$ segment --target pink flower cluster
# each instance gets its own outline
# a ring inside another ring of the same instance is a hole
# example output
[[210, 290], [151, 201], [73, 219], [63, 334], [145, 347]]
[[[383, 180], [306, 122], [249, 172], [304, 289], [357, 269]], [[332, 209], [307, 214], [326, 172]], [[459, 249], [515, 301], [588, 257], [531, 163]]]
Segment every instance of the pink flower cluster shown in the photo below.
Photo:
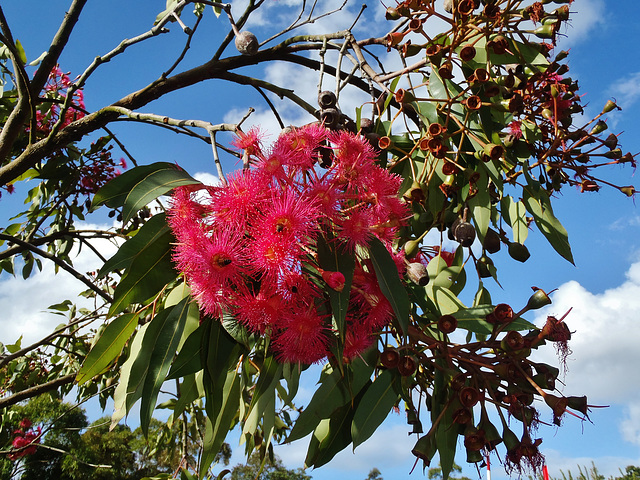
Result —
[[[47, 110], [37, 110], [36, 116], [38, 131], [48, 134], [59, 119], [61, 107], [61, 103], [66, 99], [66, 92], [72, 83], [68, 74], [64, 72], [56, 65], [49, 74], [48, 80], [44, 88], [45, 99], [51, 99], [53, 102]], [[63, 128], [74, 121], [86, 116], [82, 110], [85, 108], [83, 91], [79, 89], [73, 92], [73, 97], [71, 103], [71, 107], [66, 110], [62, 124]]]
[[[367, 250], [369, 242], [375, 237], [385, 243], [391, 253], [391, 243], [408, 210], [397, 196], [401, 178], [378, 166], [374, 150], [362, 136], [344, 132], [332, 132], [315, 123], [280, 135], [268, 153], [263, 150], [256, 130], [240, 135], [234, 144], [243, 150], [253, 168], [237, 172], [229, 178], [227, 185], [201, 188], [182, 187], [175, 189], [169, 221], [177, 240], [174, 257], [179, 269], [183, 272], [203, 312], [214, 318], [231, 315], [251, 332], [268, 336], [279, 361], [308, 364], [318, 362], [327, 356], [337, 337], [327, 293], [331, 289], [340, 292], [346, 287], [343, 273], [323, 270], [318, 263], [318, 241], [326, 242], [332, 250], [355, 255], [355, 264], [344, 336], [344, 357], [351, 358], [371, 345], [379, 332], [392, 318], [392, 308], [380, 289]], [[399, 271], [404, 270], [404, 258], [394, 255]]]
[[80, 180], [78, 187], [79, 193], [87, 195], [95, 193], [110, 180], [120, 175], [121, 171], [116, 165], [120, 166], [122, 169], [126, 169], [127, 165], [124, 158], [120, 158], [117, 165], [110, 152], [112, 145], [96, 152], [88, 153], [82, 158], [82, 162], [78, 169]]
[[9, 460], [16, 460], [25, 456], [35, 453], [38, 443], [40, 443], [41, 431], [41, 426], [36, 429], [31, 428], [33, 423], [28, 419], [26, 418], [20, 422], [20, 428], [16, 429], [13, 433], [15, 436], [12, 443], [13, 449], [16, 450], [8, 455]]

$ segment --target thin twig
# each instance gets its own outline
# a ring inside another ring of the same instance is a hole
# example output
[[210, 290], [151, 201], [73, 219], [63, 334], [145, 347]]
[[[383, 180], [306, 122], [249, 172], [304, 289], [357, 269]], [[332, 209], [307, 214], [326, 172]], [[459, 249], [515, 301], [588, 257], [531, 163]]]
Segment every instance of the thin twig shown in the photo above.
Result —
[[56, 256], [38, 248], [24, 241], [8, 235], [0, 233], [0, 240], [3, 240], [21, 245], [30, 251], [38, 255], [51, 261], [58, 266], [69, 273], [75, 278], [79, 280], [83, 283], [90, 289], [99, 295], [108, 302], [113, 302], [113, 298], [108, 294], [98, 287], [90, 280], [76, 270], [71, 266]]

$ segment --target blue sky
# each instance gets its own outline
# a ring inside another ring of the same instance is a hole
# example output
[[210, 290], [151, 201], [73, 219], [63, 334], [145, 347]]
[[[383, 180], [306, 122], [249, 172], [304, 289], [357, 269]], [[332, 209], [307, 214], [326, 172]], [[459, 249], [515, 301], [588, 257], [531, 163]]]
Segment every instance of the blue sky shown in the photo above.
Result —
[[[533, 285], [551, 291], [554, 304], [530, 319], [540, 323], [546, 314], [560, 315], [573, 308], [566, 322], [574, 332], [565, 394], [588, 394], [590, 404], [610, 406], [592, 411], [590, 423], [567, 417], [562, 428], [541, 427], [542, 448], [552, 475], [594, 462], [605, 475], [612, 475], [629, 464], [640, 465], [640, 372], [640, 250], [640, 216], [635, 202], [606, 187], [597, 193], [582, 194], [567, 188], [555, 202], [555, 213], [568, 230], [576, 265], [571, 265], [558, 256], [535, 231], [526, 241], [533, 258], [522, 265], [506, 261], [498, 272], [503, 289], [493, 288], [494, 300], [524, 305]], [[576, 0], [571, 7], [573, 19], [558, 49], [569, 49], [570, 76], [579, 79], [588, 118], [598, 113], [606, 100], [614, 97], [624, 110], [606, 117], [611, 131], [625, 133], [619, 138], [624, 151], [640, 152], [640, 56], [636, 50], [640, 35], [636, 0]], [[158, 12], [164, 8], [163, 0], [91, 2], [61, 59], [61, 68], [75, 75], [84, 70], [96, 55], [109, 51], [121, 41], [147, 30]], [[185, 37], [174, 24], [170, 33], [132, 48], [121, 58], [100, 67], [84, 89], [88, 109], [101, 107], [157, 78], [159, 69], [171, 64]], [[11, 343], [21, 333], [32, 340], [58, 322], [40, 312], [79, 287], [71, 281], [56, 279], [57, 291], [52, 290], [53, 274], [47, 270], [27, 281], [0, 276], [0, 310], [7, 313], [0, 320], [0, 342]], [[359, 447], [354, 454], [346, 449], [327, 466], [312, 472], [314, 480], [365, 478], [370, 469], [377, 466], [386, 480], [406, 479], [414, 461], [409, 451], [415, 440], [408, 436], [404, 418], [392, 415], [371, 440]], [[148, 106], [142, 110], [180, 118], [197, 118], [215, 123], [238, 120], [251, 105], [257, 109], [247, 122], [267, 126], [267, 131], [276, 132], [274, 118], [254, 91], [231, 89], [223, 83], [195, 85], [186, 95], [176, 94]], [[214, 172], [209, 146], [150, 128], [128, 124], [114, 127], [139, 162], [176, 161], [192, 173]], [[69, 2], [24, 0], [3, 5], [6, 17], [32, 60], [45, 50]], [[318, 78], [316, 72], [304, 72], [287, 65], [267, 66], [265, 78], [300, 91], [312, 104]], [[220, 34], [226, 32], [227, 22], [208, 14], [186, 63], [193, 66], [210, 56]], [[292, 0], [274, 0], [266, 13], [248, 27], [263, 39], [280, 16], [300, 3]], [[379, 2], [370, 1], [362, 25], [353, 32], [359, 38], [382, 33], [379, 29], [387, 27], [380, 15], [383, 9]], [[349, 2], [345, 15], [308, 26], [307, 31], [317, 33], [349, 27], [362, 2]], [[303, 462], [307, 439], [275, 450], [290, 467], [299, 467]], [[636, 184], [631, 168], [615, 168], [607, 172], [607, 178], [621, 185]], [[310, 118], [282, 104], [286, 121], [295, 124], [309, 122]], [[341, 98], [342, 109], [347, 111], [362, 101], [359, 96]], [[298, 401], [308, 399], [316, 378], [310, 378]], [[1, 217], [5, 217], [14, 200], [0, 199]], [[493, 479], [506, 478], [493, 460]], [[78, 259], [79, 268], [91, 266], [91, 258]], [[476, 479], [474, 468], [465, 466], [464, 474]], [[227, 172], [234, 167], [234, 160], [225, 160]], [[20, 331], [25, 322], [30, 324], [29, 332]], [[326, 0], [321, 6], [336, 3]], [[106, 222], [103, 217], [91, 221]]]

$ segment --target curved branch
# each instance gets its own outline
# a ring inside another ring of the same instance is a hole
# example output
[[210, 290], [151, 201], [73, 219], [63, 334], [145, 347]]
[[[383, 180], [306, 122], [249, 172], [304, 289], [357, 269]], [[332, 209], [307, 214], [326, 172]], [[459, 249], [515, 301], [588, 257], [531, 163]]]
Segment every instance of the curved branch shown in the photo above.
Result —
[[[68, 237], [75, 238], [85, 243], [88, 238], [95, 238], [108, 239], [116, 237], [127, 239], [126, 235], [114, 232], [109, 232], [97, 230], [73, 230], [71, 231], [58, 231], [51, 234], [29, 240], [25, 242], [31, 245], [36, 246], [44, 245], [56, 240]], [[16, 244], [14, 247], [10, 247], [0, 252], [0, 260], [6, 259], [18, 254], [29, 249], [25, 246]], [[84, 238], [83, 233], [90, 233], [94, 236]]]
[[[236, 56], [218, 60], [211, 60], [199, 66], [165, 79], [157, 80], [140, 90], [130, 94], [111, 105], [111, 107], [123, 107], [130, 110], [135, 110], [171, 92], [211, 79], [226, 79], [249, 85], [258, 85], [277, 94], [288, 98], [304, 108], [310, 113], [315, 112], [315, 108], [305, 102], [290, 91], [257, 79], [230, 73], [230, 71], [243, 67], [279, 60], [298, 64], [317, 70], [321, 69], [318, 61], [295, 53], [322, 48], [322, 44], [305, 44], [303, 45], [280, 45], [259, 52], [253, 56]], [[7, 165], [0, 167], [0, 185], [3, 185], [21, 175], [43, 158], [55, 151], [116, 120], [120, 116], [117, 112], [105, 107], [68, 125], [54, 136], [36, 143], [27, 147], [24, 152]], [[365, 92], [369, 92], [369, 84], [361, 78], [351, 78], [350, 83]], [[331, 75], [339, 74], [341, 79], [348, 77], [349, 73], [339, 72], [327, 65], [324, 70]], [[357, 45], [376, 44], [380, 43], [382, 39], [370, 39], [359, 43]]]
[[42, 384], [36, 385], [4, 398], [0, 399], [0, 410], [7, 407], [14, 405], [23, 400], [31, 398], [56, 389], [64, 385], [72, 383], [77, 375], [74, 374], [69, 374]]
[[[57, 62], [60, 55], [63, 49], [66, 45], [73, 29], [87, 0], [73, 0], [73, 1], [50, 46], [48, 51], [35, 74], [31, 84], [31, 92], [38, 92], [42, 89], [48, 77], [50, 72]], [[29, 113], [28, 106], [19, 101], [0, 131], [0, 163], [2, 163], [7, 159], [16, 139], [22, 131], [24, 123]], [[0, 181], [0, 186], [6, 182]]]
[[112, 297], [101, 289], [96, 286], [95, 284], [68, 264], [56, 256], [49, 253], [21, 240], [5, 234], [0, 233], [0, 240], [3, 240], [15, 243], [44, 258], [50, 260], [64, 270], [71, 274], [75, 278], [79, 280], [83, 283], [90, 289], [107, 301], [109, 302], [113, 302]]

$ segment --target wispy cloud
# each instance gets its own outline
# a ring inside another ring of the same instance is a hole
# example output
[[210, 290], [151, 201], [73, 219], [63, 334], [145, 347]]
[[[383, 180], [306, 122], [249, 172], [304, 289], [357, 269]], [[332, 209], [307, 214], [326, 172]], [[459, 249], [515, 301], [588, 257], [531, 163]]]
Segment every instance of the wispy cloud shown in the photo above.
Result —
[[[568, 358], [568, 372], [565, 379], [564, 393], [568, 395], [587, 395], [590, 404], [613, 404], [623, 407], [627, 413], [624, 424], [620, 425], [621, 433], [627, 441], [632, 441], [640, 445], [640, 385], [637, 368], [640, 363], [640, 350], [636, 347], [640, 341], [640, 261], [636, 261], [630, 267], [620, 285], [600, 293], [592, 293], [575, 281], [566, 282], [552, 295], [553, 303], [538, 316], [536, 323], [542, 325], [547, 315], [561, 316], [572, 309], [565, 321], [573, 333], [569, 346], [574, 353]], [[553, 357], [552, 348], [535, 352], [538, 360], [557, 363]]]
[[634, 105], [640, 98], [640, 72], [635, 72], [615, 82], [609, 89], [610, 94], [615, 98], [618, 105], [624, 109], [627, 109]]
[[574, 46], [588, 39], [594, 28], [606, 24], [607, 18], [605, 4], [604, 0], [581, 0], [570, 5], [570, 21], [566, 29], [566, 36], [560, 37], [557, 46], [559, 50], [565, 50]]

